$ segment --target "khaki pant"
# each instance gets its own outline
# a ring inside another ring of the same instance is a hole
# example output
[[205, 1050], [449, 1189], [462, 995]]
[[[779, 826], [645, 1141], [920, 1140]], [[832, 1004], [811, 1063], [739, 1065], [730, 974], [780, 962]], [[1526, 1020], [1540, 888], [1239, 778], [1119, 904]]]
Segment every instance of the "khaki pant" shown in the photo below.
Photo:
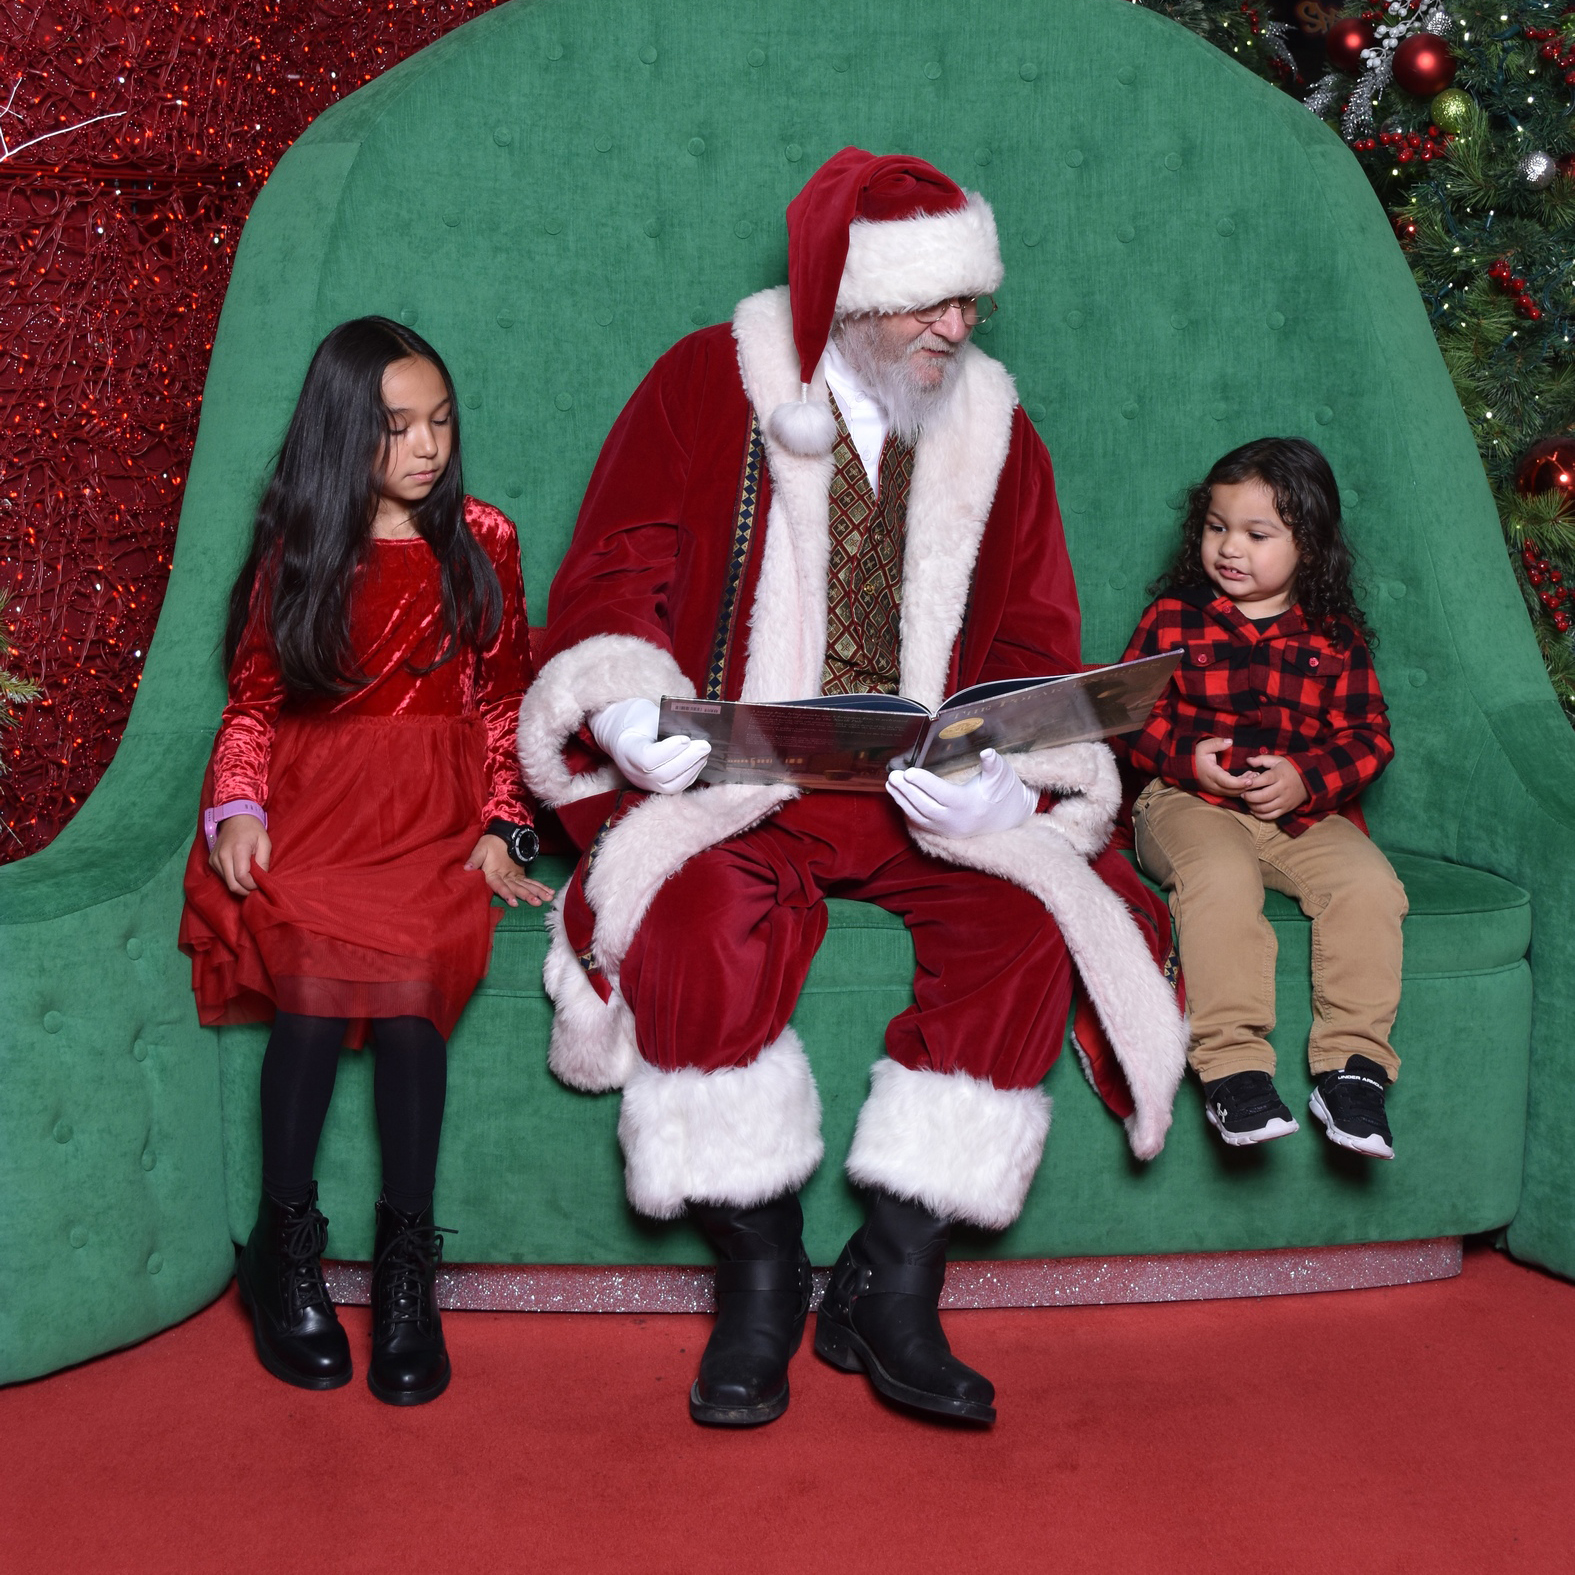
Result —
[[1395, 1079], [1400, 1064], [1388, 1038], [1397, 1011], [1401, 980], [1401, 921], [1408, 910], [1405, 892], [1385, 857], [1357, 826], [1333, 814], [1295, 838], [1245, 812], [1218, 806], [1156, 780], [1147, 785], [1134, 807], [1135, 848], [1142, 868], [1168, 891], [1177, 926], [1192, 1034], [1189, 1061], [1205, 1083], [1246, 1070], [1274, 1071], [1275, 1056], [1266, 1036], [1275, 1024], [1276, 937], [1262, 910], [1265, 886], [1292, 896], [1312, 921], [1311, 966], [1314, 1022], [1309, 1041], [1309, 1062], [1314, 1076], [1342, 1067], [1353, 1053], [1369, 1057]]

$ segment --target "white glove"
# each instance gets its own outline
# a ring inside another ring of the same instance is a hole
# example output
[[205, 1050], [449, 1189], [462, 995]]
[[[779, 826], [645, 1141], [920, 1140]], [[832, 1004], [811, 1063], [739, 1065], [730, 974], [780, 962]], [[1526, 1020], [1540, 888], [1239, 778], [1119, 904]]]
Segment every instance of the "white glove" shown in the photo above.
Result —
[[918, 767], [890, 772], [885, 788], [915, 828], [942, 836], [965, 837], [1013, 829], [1023, 823], [1037, 808], [1038, 794], [1023, 784], [1009, 763], [993, 750], [983, 750], [979, 775], [965, 781], [946, 780]]
[[661, 794], [678, 794], [690, 786], [708, 760], [710, 743], [680, 734], [658, 741], [659, 705], [645, 698], [633, 698], [605, 707], [589, 719], [590, 730], [598, 745], [609, 755], [627, 780], [636, 788]]

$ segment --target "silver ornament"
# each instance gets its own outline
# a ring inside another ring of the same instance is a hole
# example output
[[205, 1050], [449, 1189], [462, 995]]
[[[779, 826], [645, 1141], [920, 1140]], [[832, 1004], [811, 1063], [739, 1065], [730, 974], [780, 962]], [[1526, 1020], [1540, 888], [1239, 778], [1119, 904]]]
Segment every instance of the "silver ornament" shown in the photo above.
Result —
[[1528, 154], [1518, 162], [1517, 171], [1526, 184], [1535, 189], [1541, 189], [1550, 185], [1556, 176], [1558, 167], [1556, 161], [1545, 151], [1537, 150]]

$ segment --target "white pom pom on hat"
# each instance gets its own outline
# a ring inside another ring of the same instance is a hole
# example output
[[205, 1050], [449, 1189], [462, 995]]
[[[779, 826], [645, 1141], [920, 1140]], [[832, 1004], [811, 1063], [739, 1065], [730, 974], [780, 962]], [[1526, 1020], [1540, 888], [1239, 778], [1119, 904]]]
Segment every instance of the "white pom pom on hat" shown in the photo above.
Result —
[[810, 382], [824, 352], [835, 313], [906, 312], [956, 296], [986, 294], [999, 287], [1003, 271], [993, 211], [979, 194], [966, 192], [928, 162], [904, 155], [877, 156], [851, 146], [834, 155], [812, 175], [788, 207], [790, 303], [801, 381], [801, 397], [773, 409], [767, 427], [781, 446], [805, 458], [829, 453], [835, 442], [835, 419], [827, 402], [810, 398]]
[[837, 431], [835, 417], [827, 401], [810, 398], [810, 384], [803, 383], [800, 400], [781, 403], [771, 413], [768, 424], [771, 434], [782, 447], [799, 457], [814, 458], [829, 453], [835, 447]]

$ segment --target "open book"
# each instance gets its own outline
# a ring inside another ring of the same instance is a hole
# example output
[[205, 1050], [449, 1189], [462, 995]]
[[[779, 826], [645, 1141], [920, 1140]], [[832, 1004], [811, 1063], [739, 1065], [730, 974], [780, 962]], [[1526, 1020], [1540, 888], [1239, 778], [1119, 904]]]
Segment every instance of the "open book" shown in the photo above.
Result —
[[711, 754], [698, 780], [709, 783], [793, 783], [804, 787], [853, 791], [882, 791], [889, 770], [915, 765], [944, 776], [963, 775], [977, 767], [980, 752], [987, 748], [1006, 754], [1107, 737], [1142, 727], [1182, 655], [1176, 651], [1089, 671], [1054, 677], [1005, 680], [971, 686], [946, 699], [935, 713], [909, 698], [881, 694], [837, 695], [783, 703], [734, 702], [667, 697], [661, 703], [659, 737], [684, 734], [711, 741]]

